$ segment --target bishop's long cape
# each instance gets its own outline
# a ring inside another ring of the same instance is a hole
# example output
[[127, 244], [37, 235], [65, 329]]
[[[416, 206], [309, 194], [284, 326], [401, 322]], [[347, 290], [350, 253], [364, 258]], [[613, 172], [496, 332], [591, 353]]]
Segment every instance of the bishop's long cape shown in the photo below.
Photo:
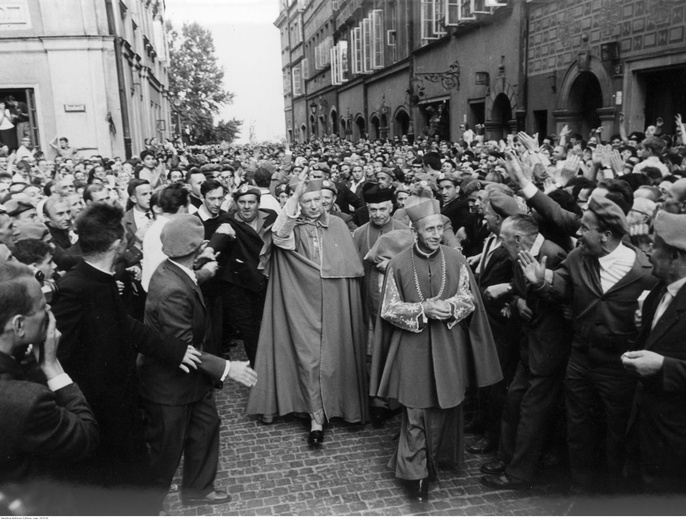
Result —
[[[476, 282], [463, 255], [454, 249], [441, 246], [445, 261], [445, 284], [440, 299], [450, 301], [453, 315], [448, 321], [427, 320], [421, 308], [417, 283], [425, 300], [439, 295], [442, 282], [443, 262], [440, 251], [427, 259], [414, 251], [417, 246], [412, 246], [393, 258], [388, 266], [383, 292], [383, 298], [374, 337], [370, 390], [370, 395], [395, 399], [409, 408], [450, 408], [461, 404], [470, 382], [480, 387], [491, 385], [503, 379], [493, 339]], [[417, 273], [415, 278], [412, 254]]]
[[[365, 361], [365, 333], [361, 292], [363, 269], [358, 255], [354, 248], [349, 230], [341, 219], [331, 216], [325, 218], [321, 236], [321, 265], [299, 252], [299, 246], [294, 250], [272, 247], [270, 274], [255, 366], [259, 382], [251, 389], [247, 409], [248, 414], [284, 415], [294, 412], [311, 413], [313, 404], [320, 393], [326, 418], [341, 417], [349, 422], [366, 422], [368, 414], [368, 389]], [[295, 226], [295, 244], [303, 238], [301, 226]]]

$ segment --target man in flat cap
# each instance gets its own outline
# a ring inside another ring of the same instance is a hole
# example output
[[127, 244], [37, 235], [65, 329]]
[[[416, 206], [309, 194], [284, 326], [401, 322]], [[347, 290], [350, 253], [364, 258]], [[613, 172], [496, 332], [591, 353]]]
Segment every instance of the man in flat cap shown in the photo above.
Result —
[[323, 426], [327, 419], [338, 416], [351, 423], [367, 422], [367, 385], [361, 284], [364, 271], [348, 229], [342, 220], [324, 212], [321, 201], [322, 181], [308, 179], [308, 168], [303, 168], [292, 195], [272, 227], [273, 248], [264, 314], [271, 318], [262, 322], [255, 367], [260, 379], [250, 393], [247, 412], [269, 417], [297, 412], [308, 414], [311, 421], [308, 442], [311, 446], [323, 443]]
[[[439, 461], [456, 467], [463, 459], [462, 402], [472, 373], [476, 386], [492, 385], [502, 378], [494, 343], [476, 283], [464, 257], [456, 250], [442, 245], [443, 217], [432, 200], [426, 200], [407, 208], [417, 242], [389, 261], [374, 337], [370, 396], [396, 400], [404, 407], [398, 446], [389, 463], [397, 478], [407, 481], [411, 498], [427, 502], [429, 480], [436, 477]], [[468, 324], [465, 328], [459, 323], [468, 318]]]
[[686, 233], [686, 216], [660, 212], [655, 219], [652, 252], [650, 256], [653, 274], [660, 282], [650, 293], [643, 303], [641, 332], [632, 350], [622, 355], [622, 361], [626, 369], [638, 374], [639, 380], [636, 396], [637, 413], [630, 429], [630, 435], [638, 440], [640, 469], [645, 490], [665, 493], [682, 492], [686, 469]]
[[[203, 373], [196, 371], [187, 374], [176, 367], [169, 366], [148, 355], [140, 353], [137, 364], [153, 480], [158, 492], [160, 509], [182, 455], [184, 459], [181, 499], [184, 504], [218, 504], [231, 500], [226, 492], [214, 488], [219, 452], [219, 419], [213, 393], [214, 384], [222, 382], [228, 377], [250, 387], [257, 379], [255, 372], [250, 369], [247, 362], [227, 361], [207, 353], [202, 358]], [[160, 332], [176, 338], [204, 352], [211, 339], [211, 329], [209, 317], [193, 268], [194, 262], [205, 247], [203, 222], [196, 215], [180, 214], [165, 225], [161, 232], [162, 250], [168, 258], [156, 270], [151, 279], [145, 313], [145, 324]], [[206, 377], [205, 373], [210, 373], [212, 378]]]
[[571, 303], [574, 327], [571, 353], [565, 381], [570, 469], [574, 484], [591, 491], [607, 489], [620, 491], [625, 484], [622, 475], [627, 453], [626, 432], [638, 377], [622, 367], [621, 355], [632, 347], [639, 334], [633, 318], [641, 293], [654, 287], [656, 280], [651, 274], [651, 266], [643, 252], [629, 244], [623, 243], [623, 238], [628, 232], [628, 224], [624, 213], [617, 204], [601, 196], [593, 196], [583, 214], [578, 234], [578, 244], [556, 271], [546, 270], [545, 258], [539, 263], [527, 252], [519, 253], [519, 263], [529, 281], [544, 299]]
[[466, 449], [472, 453], [480, 454], [492, 452], [497, 448], [500, 434], [500, 422], [506, 395], [506, 389], [513, 376], [517, 365], [519, 348], [518, 333], [518, 322], [514, 315], [502, 312], [512, 293], [513, 263], [500, 238], [500, 232], [503, 221], [508, 217], [523, 213], [516, 199], [501, 192], [493, 190], [484, 203], [484, 220], [490, 234], [486, 240], [475, 272], [493, 336], [495, 340], [501, 367], [504, 378], [502, 383], [479, 392], [480, 405], [472, 426], [485, 428], [484, 436]]

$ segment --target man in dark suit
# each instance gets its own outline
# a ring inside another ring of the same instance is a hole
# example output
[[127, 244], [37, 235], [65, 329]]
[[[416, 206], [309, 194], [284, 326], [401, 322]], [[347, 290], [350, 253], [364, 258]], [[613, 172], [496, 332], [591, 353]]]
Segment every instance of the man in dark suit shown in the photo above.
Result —
[[475, 421], [482, 422], [485, 429], [485, 435], [467, 448], [468, 452], [479, 454], [491, 452], [497, 448], [500, 431], [500, 422], [506, 394], [506, 389], [512, 379], [517, 365], [518, 347], [517, 321], [512, 314], [504, 314], [503, 310], [512, 292], [513, 263], [499, 236], [502, 222], [508, 217], [522, 212], [514, 198], [497, 191], [492, 191], [484, 205], [484, 218], [490, 234], [486, 241], [479, 261], [476, 267], [476, 276], [496, 346], [503, 376], [503, 380], [492, 387], [483, 389], [479, 393], [480, 403], [479, 416]]
[[[571, 325], [559, 304], [543, 301], [528, 285], [521, 270], [517, 267], [515, 271], [511, 308], [518, 313], [523, 326], [519, 363], [513, 380], [509, 387], [501, 422], [501, 433], [497, 459], [482, 466], [481, 471], [488, 474], [481, 479], [482, 484], [499, 489], [515, 489], [525, 487], [531, 484], [554, 428], [556, 411], [561, 402], [564, 372], [569, 352]], [[535, 218], [530, 215], [516, 215], [506, 219], [501, 226], [500, 238], [514, 263], [520, 251], [527, 251], [539, 261], [546, 257], [548, 267], [555, 268], [565, 259], [566, 254], [562, 248], [542, 236]]]
[[187, 370], [194, 369], [200, 360], [200, 353], [180, 339], [163, 335], [130, 317], [124, 308], [113, 273], [113, 267], [121, 249], [125, 232], [122, 223], [123, 212], [121, 208], [97, 202], [80, 214], [76, 221], [83, 257], [76, 266], [58, 282], [59, 292], [53, 297], [53, 306], [58, 328], [62, 333], [59, 358], [65, 368], [79, 385], [93, 410], [101, 430], [101, 443], [94, 455], [78, 467], [65, 468], [68, 472], [73, 470], [75, 480], [82, 485], [80, 499], [84, 514], [158, 514], [153, 496], [151, 492], [143, 425], [140, 415], [135, 366], [137, 352], [142, 352], [171, 366]]
[[[218, 504], [231, 500], [226, 492], [214, 488], [219, 452], [219, 420], [213, 393], [213, 379], [222, 382], [227, 376], [250, 387], [258, 380], [255, 372], [250, 369], [247, 362], [227, 361], [210, 354], [203, 355], [203, 369], [215, 376], [211, 379], [197, 371], [187, 374], [175, 367], [169, 366], [148, 355], [139, 354], [138, 367], [143, 408], [146, 418], [146, 437], [149, 446], [153, 480], [160, 490], [160, 505], [170, 485], [183, 453], [184, 459], [181, 499], [186, 504]], [[161, 236], [163, 251], [169, 258], [160, 265], [152, 276], [146, 307], [145, 323], [156, 330], [175, 337], [187, 344], [194, 344], [201, 352], [211, 336], [210, 323], [203, 297], [192, 269], [195, 261], [205, 246], [203, 224], [196, 215], [181, 214], [164, 226]]]
[[645, 489], [651, 491], [682, 493], [686, 469], [686, 216], [660, 212], [656, 218], [653, 250], [650, 258], [654, 275], [661, 281], [647, 297], [643, 306], [641, 332], [633, 350], [622, 355], [622, 362], [627, 369], [640, 375], [636, 396], [637, 413], [631, 429], [631, 437], [638, 440], [640, 470]]
[[620, 356], [632, 347], [638, 334], [634, 316], [639, 296], [654, 286], [657, 280], [650, 274], [650, 264], [642, 251], [629, 244], [623, 244], [623, 238], [628, 232], [628, 225], [623, 210], [607, 198], [594, 196], [583, 215], [578, 233], [579, 245], [555, 271], [548, 270], [527, 252], [520, 253], [519, 262], [527, 278], [544, 299], [571, 303], [574, 327], [571, 352], [565, 378], [569, 454], [571, 474], [574, 484], [590, 491], [622, 489], [626, 483], [622, 476], [627, 453], [626, 432], [637, 382], [637, 378], [623, 368]]
[[232, 194], [237, 210], [229, 215], [217, 229], [207, 248], [208, 254], [219, 253], [218, 261], [220, 266], [217, 278], [225, 284], [224, 301], [225, 316], [241, 335], [246, 353], [253, 367], [254, 366], [267, 284], [267, 278], [261, 265], [260, 255], [265, 244], [271, 242], [271, 228], [277, 217], [276, 212], [260, 207], [261, 194], [258, 187], [245, 185]]
[[[0, 487], [10, 484], [19, 486], [20, 492], [29, 496], [39, 481], [48, 479], [56, 465], [76, 462], [92, 454], [98, 443], [98, 426], [92, 412], [79, 388], [64, 371], [56, 356], [60, 336], [53, 316], [37, 281], [28, 267], [14, 262], [1, 262], [0, 267], [0, 306], [3, 310], [0, 337], [0, 415], [3, 419], [0, 423]], [[30, 515], [79, 514], [76, 510], [64, 509], [66, 492], [53, 484], [42, 490], [40, 504], [26, 504]], [[20, 362], [25, 356], [29, 345], [34, 345], [34, 353], [47, 385], [29, 381], [27, 372]]]

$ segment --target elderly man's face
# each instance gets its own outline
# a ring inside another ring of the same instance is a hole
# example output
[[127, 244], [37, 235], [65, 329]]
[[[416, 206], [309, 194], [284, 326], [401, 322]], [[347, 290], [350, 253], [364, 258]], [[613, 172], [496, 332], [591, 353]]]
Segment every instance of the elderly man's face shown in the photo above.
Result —
[[366, 206], [368, 206], [370, 221], [375, 225], [379, 227], [383, 226], [390, 221], [393, 206], [391, 201], [385, 201], [380, 203], [370, 203]]
[[444, 228], [442, 215], [432, 215], [422, 219], [413, 226], [413, 230], [416, 236], [419, 247], [426, 252], [432, 252], [437, 250], [440, 246], [443, 235]]
[[313, 192], [308, 192], [301, 196], [299, 203], [300, 203], [301, 210], [305, 217], [311, 219], [315, 219], [320, 217], [323, 211], [322, 200], [322, 195], [321, 191], [311, 191]]
[[376, 176], [380, 187], [385, 188], [389, 188], [392, 184], [392, 177], [388, 174], [384, 172], [378, 172]]

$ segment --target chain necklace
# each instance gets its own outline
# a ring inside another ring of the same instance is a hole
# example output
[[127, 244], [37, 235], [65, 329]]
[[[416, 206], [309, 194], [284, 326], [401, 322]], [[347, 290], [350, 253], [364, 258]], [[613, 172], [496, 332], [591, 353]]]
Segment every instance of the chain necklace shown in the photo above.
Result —
[[[425, 302], [426, 301], [421, 290], [419, 280], [415, 263], [415, 254], [414, 247], [412, 247], [412, 252], [411, 259], [413, 271], [415, 286], [421, 302]], [[435, 298], [438, 299], [441, 297], [445, 288], [447, 275], [446, 274], [446, 262], [444, 253], [442, 248], [440, 248], [441, 263], [442, 275], [441, 284], [439, 292]]]

